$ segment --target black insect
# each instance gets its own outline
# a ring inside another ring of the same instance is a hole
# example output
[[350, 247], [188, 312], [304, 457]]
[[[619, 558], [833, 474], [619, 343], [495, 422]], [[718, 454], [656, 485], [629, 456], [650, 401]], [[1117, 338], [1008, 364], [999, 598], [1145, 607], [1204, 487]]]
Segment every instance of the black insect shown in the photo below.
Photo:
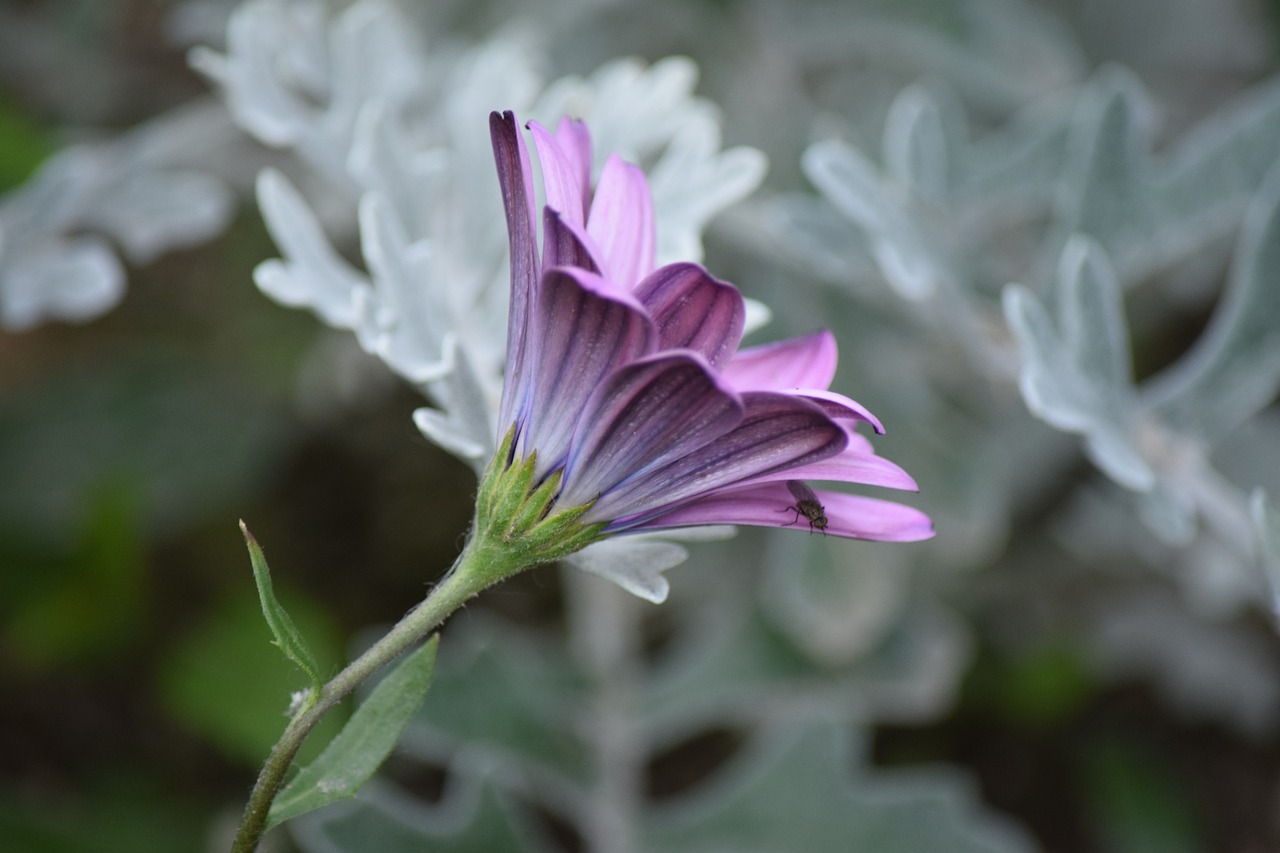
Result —
[[828, 523], [823, 504], [819, 501], [815, 492], [803, 481], [793, 480], [787, 480], [786, 486], [796, 500], [795, 504], [789, 506], [780, 511], [793, 511], [795, 516], [788, 526], [798, 523], [800, 517], [807, 518], [811, 532], [815, 529], [825, 534]]

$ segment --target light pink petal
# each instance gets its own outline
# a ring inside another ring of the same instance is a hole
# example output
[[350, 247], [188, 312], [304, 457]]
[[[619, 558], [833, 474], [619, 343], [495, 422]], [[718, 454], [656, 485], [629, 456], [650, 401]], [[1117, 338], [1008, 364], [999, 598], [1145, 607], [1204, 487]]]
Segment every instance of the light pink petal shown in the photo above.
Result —
[[653, 270], [655, 250], [655, 224], [652, 199], [647, 180], [640, 169], [613, 154], [605, 163], [591, 205], [587, 223], [588, 232], [600, 247], [605, 261], [605, 275], [623, 287], [633, 288]]
[[[718, 524], [738, 524], [769, 527], [793, 527], [809, 531], [809, 520], [792, 509], [797, 502], [783, 481], [723, 492], [697, 500], [631, 528], [637, 532], [664, 528]], [[935, 534], [930, 518], [919, 510], [894, 502], [824, 490], [815, 490], [827, 520], [824, 534], [860, 539], [896, 542], [918, 541], [930, 538]]]
[[883, 434], [884, 429], [881, 423], [869, 410], [850, 398], [832, 391], [808, 389], [802, 389], [794, 393], [818, 404], [832, 419], [861, 421], [870, 424], [876, 433]]
[[661, 267], [645, 278], [636, 288], [635, 295], [648, 309], [658, 329], [660, 349], [689, 349], [698, 352], [715, 368], [719, 368], [733, 356], [741, 337], [745, 318], [745, 308], [741, 293], [732, 285], [715, 279], [700, 266], [692, 263], [678, 263]]
[[533, 373], [527, 417], [518, 453], [524, 457], [535, 448], [539, 456], [534, 475], [540, 477], [564, 462], [573, 433], [591, 395], [613, 370], [652, 351], [657, 334], [643, 307], [630, 296], [599, 276], [579, 269], [555, 268], [545, 272], [540, 290], [535, 334], [531, 336]]
[[827, 389], [834, 377], [837, 361], [837, 351], [834, 337], [828, 331], [821, 331], [813, 334], [740, 350], [725, 367], [722, 376], [739, 390], [787, 391], [801, 389]]
[[593, 159], [591, 137], [586, 123], [578, 119], [572, 119], [566, 116], [558, 123], [555, 135], [556, 141], [572, 166], [582, 197], [587, 200], [590, 196], [590, 183]]
[[588, 403], [575, 436], [566, 469], [565, 487], [560, 500], [569, 505], [585, 504], [625, 480], [666, 465], [719, 438], [742, 421], [744, 408], [737, 395], [717, 381], [713, 369], [695, 352], [661, 353], [623, 366], [610, 375]]
[[506, 371], [500, 411], [500, 423], [503, 430], [521, 416], [528, 398], [529, 372], [527, 365], [529, 328], [536, 301], [539, 276], [531, 166], [526, 148], [513, 113], [509, 111], [500, 114], [495, 112], [490, 115], [491, 137], [508, 226], [511, 261], [511, 288], [508, 324]]
[[546, 205], [559, 212], [566, 222], [579, 226], [585, 225], [589, 200], [585, 185], [580, 176], [580, 165], [576, 162], [577, 152], [569, 153], [564, 150], [555, 137], [538, 122], [530, 122], [528, 126], [533, 135], [541, 170]]

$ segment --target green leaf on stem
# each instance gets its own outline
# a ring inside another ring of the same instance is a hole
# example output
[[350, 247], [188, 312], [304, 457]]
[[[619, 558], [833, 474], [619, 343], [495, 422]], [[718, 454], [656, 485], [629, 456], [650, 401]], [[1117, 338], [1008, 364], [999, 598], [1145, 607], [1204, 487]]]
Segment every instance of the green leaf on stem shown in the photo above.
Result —
[[373, 690], [333, 741], [328, 745], [315, 762], [302, 770], [276, 797], [268, 817], [268, 827], [337, 801], [353, 796], [376, 771], [396, 744], [405, 728], [425, 699], [433, 673], [438, 639], [437, 635], [405, 658]]
[[240, 526], [249, 550], [256, 585], [258, 590], [264, 616], [275, 638], [274, 643], [309, 677], [311, 684], [311, 702], [318, 696], [323, 684], [317, 662], [291, 618], [275, 597], [265, 555], [242, 520]]

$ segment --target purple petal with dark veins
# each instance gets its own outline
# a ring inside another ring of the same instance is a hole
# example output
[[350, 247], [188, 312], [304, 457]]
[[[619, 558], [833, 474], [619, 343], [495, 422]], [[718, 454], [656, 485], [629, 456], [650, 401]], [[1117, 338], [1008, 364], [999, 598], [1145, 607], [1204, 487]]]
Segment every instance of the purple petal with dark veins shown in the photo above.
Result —
[[827, 389], [834, 377], [837, 361], [837, 352], [834, 338], [827, 330], [813, 334], [740, 350], [723, 369], [722, 376], [738, 390], [760, 390], [781, 391], [801, 389]]
[[835, 392], [813, 389], [804, 389], [797, 392], [797, 395], [816, 403], [831, 417], [838, 420], [847, 419], [869, 423], [877, 434], [884, 434], [884, 428], [878, 419], [868, 410], [860, 404], [850, 398]]
[[660, 349], [690, 349], [701, 353], [713, 367], [718, 369], [732, 357], [742, 336], [745, 314], [743, 299], [736, 287], [713, 277], [697, 264], [679, 263], [661, 267], [649, 275], [636, 287], [635, 295], [648, 309], [658, 329]]
[[566, 469], [565, 484], [560, 500], [567, 505], [584, 504], [629, 478], [635, 478], [682, 457], [727, 433], [742, 420], [744, 408], [737, 395], [718, 382], [711, 367], [697, 353], [661, 353], [621, 367], [607, 378], [588, 403], [575, 436]]
[[531, 335], [533, 375], [530, 385], [529, 414], [521, 438], [520, 455], [526, 456], [535, 448], [538, 454], [537, 477], [562, 463], [576, 425], [592, 393], [613, 370], [652, 351], [657, 334], [642, 305], [598, 275], [580, 269], [554, 268], [545, 272], [539, 294], [535, 332]]
[[[808, 531], [809, 520], [792, 509], [796, 502], [783, 481], [722, 492], [693, 501], [670, 512], [649, 519], [631, 529], [636, 531], [715, 524], [737, 524], [772, 527], [795, 527]], [[911, 507], [888, 501], [824, 490], [815, 491], [827, 520], [823, 533], [851, 538], [896, 542], [920, 541], [934, 536], [933, 524], [927, 515]]]
[[587, 222], [587, 231], [599, 246], [606, 265], [605, 276], [622, 287], [632, 289], [653, 270], [655, 249], [655, 224], [652, 198], [646, 178], [639, 168], [612, 154], [605, 163], [597, 185]]
[[576, 163], [577, 151], [571, 154], [563, 149], [558, 140], [541, 124], [531, 121], [528, 126], [533, 136], [541, 170], [546, 205], [560, 213], [566, 222], [585, 228], [590, 198], [587, 187], [582, 181], [580, 164]]
[[490, 115], [491, 136], [508, 227], [510, 245], [511, 281], [505, 379], [500, 411], [500, 429], [504, 430], [522, 414], [527, 405], [529, 380], [527, 367], [529, 327], [536, 303], [539, 274], [534, 213], [534, 195], [529, 157], [513, 113], [509, 111], [501, 114], [495, 112]]
[[885, 458], [875, 455], [867, 441], [856, 434], [850, 432], [848, 446], [838, 454], [789, 469], [752, 478], [751, 483], [760, 483], [791, 480], [818, 480], [854, 483], [918, 492], [918, 485], [901, 467]]
[[577, 267], [597, 274], [601, 272], [597, 249], [593, 246], [593, 242], [584, 230], [568, 222], [556, 211], [549, 206], [544, 208], [543, 231], [543, 269], [549, 269], [553, 267]]
[[848, 444], [847, 430], [830, 420], [816, 405], [795, 396], [768, 392], [747, 392], [742, 395], [744, 414], [742, 421], [725, 435], [667, 464], [627, 480], [602, 495], [599, 501], [583, 517], [584, 521], [618, 521], [625, 527], [709, 492], [774, 472], [786, 470], [838, 454]]

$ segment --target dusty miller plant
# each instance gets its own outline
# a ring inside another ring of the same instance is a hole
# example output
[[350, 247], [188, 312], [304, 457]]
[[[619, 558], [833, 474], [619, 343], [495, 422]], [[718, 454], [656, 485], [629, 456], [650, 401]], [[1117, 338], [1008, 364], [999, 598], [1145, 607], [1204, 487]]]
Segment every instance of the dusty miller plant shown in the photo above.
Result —
[[[440, 803], [421, 803], [388, 779], [286, 824], [303, 850], [553, 850], [543, 815], [573, 827], [592, 850], [1029, 851], [1026, 835], [979, 806], [971, 781], [946, 768], [886, 771], [871, 767], [866, 742], [876, 723], [929, 720], [949, 707], [972, 645], [956, 588], [985, 571], [1013, 581], [983, 604], [984, 613], [1036, 604], [1086, 639], [1090, 663], [1106, 676], [1151, 678], [1177, 709], [1258, 732], [1274, 728], [1280, 715], [1280, 680], [1247, 616], [1276, 613], [1280, 584], [1280, 525], [1267, 497], [1277, 487], [1275, 397], [1280, 370], [1280, 88], [1264, 82], [1161, 134], [1160, 103], [1130, 69], [1089, 67], [1061, 26], [1025, 3], [807, 4], [800, 14], [760, 5], [533, 4], [479, 40], [451, 28], [449, 15], [365, 0], [348, 4], [254, 0], [233, 5], [223, 44], [190, 55], [220, 99], [100, 146], [61, 153], [28, 185], [0, 202], [0, 321], [16, 331], [47, 319], [87, 319], [115, 304], [124, 280], [104, 234], [134, 260], [214, 235], [227, 221], [228, 187], [254, 179], [256, 201], [281, 255], [258, 266], [254, 282], [272, 300], [310, 310], [425, 395], [414, 422], [426, 436], [481, 471], [496, 449], [506, 326], [507, 240], [483, 116], [501, 107], [549, 125], [566, 112], [588, 119], [599, 151], [618, 151], [650, 172], [658, 224], [657, 260], [700, 260], [710, 220], [744, 273], [736, 280], [797, 331], [832, 325], [850, 370], [835, 385], [873, 403], [940, 531], [932, 545], [900, 550], [812, 536], [746, 533], [710, 549], [652, 535], [601, 541], [565, 561], [566, 629], [558, 640], [479, 616], [446, 633], [426, 700], [397, 741], [398, 761], [444, 769], [449, 780]], [[715, 777], [656, 803], [643, 790], [648, 763], [703, 733], [730, 729], [741, 739]], [[1134, 379], [1133, 354], [1178, 319], [1215, 302], [1207, 329], [1153, 375]], [[618, 53], [666, 54], [663, 14], [708, 34], [705, 54], [643, 62]], [[254, 177], [199, 153], [242, 146], [260, 142], [272, 165]], [[644, 604], [619, 589], [663, 604], [668, 636], [658, 654], [643, 647]], [[726, 19], [770, 34], [765, 45], [726, 45]], [[1058, 606], [1056, 593], [1088, 584], [1097, 591], [1081, 613]], [[694, 94], [699, 69], [719, 89], [722, 110]], [[721, 149], [722, 118], [756, 146]], [[1035, 532], [1021, 531], [1023, 504], [1039, 506]], [[757, 302], [747, 312], [748, 332], [769, 318]], [[632, 28], [625, 51], [609, 40], [622, 22]], [[360, 249], [354, 263], [334, 247], [353, 238]], [[1033, 573], [1046, 562], [1069, 567], [1047, 579]]]

